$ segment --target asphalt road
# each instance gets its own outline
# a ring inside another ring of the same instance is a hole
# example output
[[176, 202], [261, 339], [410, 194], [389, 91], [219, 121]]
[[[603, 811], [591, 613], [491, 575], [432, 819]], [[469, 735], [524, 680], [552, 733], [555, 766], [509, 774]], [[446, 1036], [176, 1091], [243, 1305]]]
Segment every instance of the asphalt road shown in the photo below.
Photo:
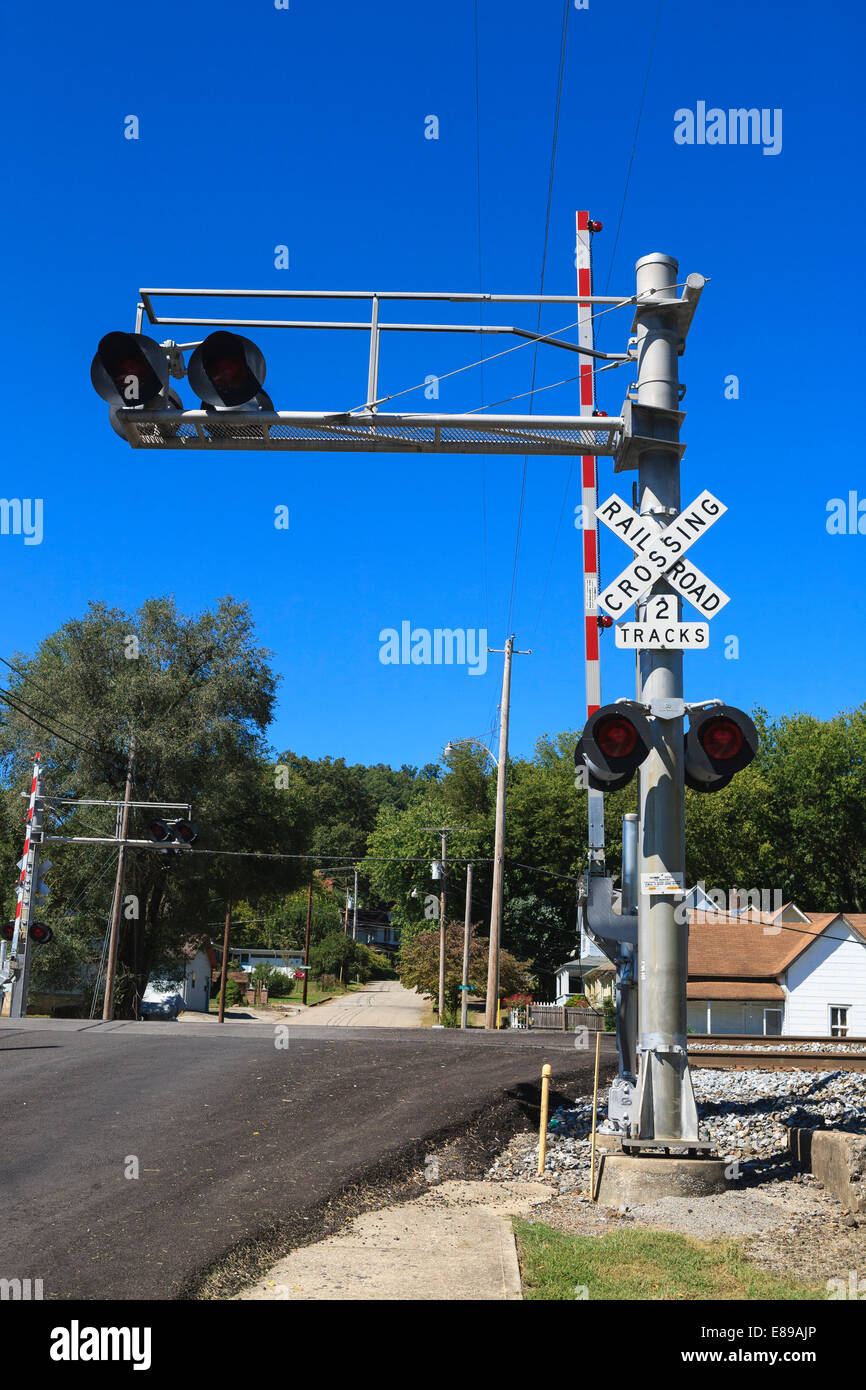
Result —
[[[559, 1033], [462, 1036], [453, 1030], [286, 1029], [280, 1034], [267, 1024], [186, 1025], [0, 1020], [1, 1153], [0, 1166], [0, 1278], [42, 1279], [45, 1299], [163, 1299], [175, 1297], [187, 1281], [240, 1241], [276, 1222], [315, 1206], [380, 1160], [451, 1125], [462, 1123], [483, 1105], [526, 1083], [538, 1083], [542, 1061], [552, 1061], [555, 1083], [568, 1093], [591, 1077], [593, 1054], [574, 1050], [573, 1039]], [[610, 1062], [614, 1038], [605, 1035], [603, 1057]], [[127, 1178], [131, 1157], [138, 1160], [139, 1177]]]

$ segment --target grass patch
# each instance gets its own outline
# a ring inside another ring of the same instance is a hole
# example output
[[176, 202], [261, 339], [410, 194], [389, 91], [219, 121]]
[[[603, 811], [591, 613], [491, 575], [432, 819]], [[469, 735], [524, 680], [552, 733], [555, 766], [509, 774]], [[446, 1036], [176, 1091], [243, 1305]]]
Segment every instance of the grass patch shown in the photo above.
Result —
[[702, 1242], [674, 1232], [634, 1227], [611, 1232], [601, 1237], [569, 1235], [543, 1224], [515, 1220], [514, 1227], [517, 1240], [524, 1296], [528, 1300], [575, 1300], [577, 1286], [585, 1286], [590, 1300], [810, 1300], [826, 1298], [826, 1289], [771, 1275], [744, 1259], [735, 1241]]

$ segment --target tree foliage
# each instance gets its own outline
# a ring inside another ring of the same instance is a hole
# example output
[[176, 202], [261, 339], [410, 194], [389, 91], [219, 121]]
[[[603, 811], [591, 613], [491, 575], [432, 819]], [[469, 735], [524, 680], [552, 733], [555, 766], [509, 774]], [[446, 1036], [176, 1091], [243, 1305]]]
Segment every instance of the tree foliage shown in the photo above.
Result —
[[[440, 934], [438, 929], [418, 933], [400, 949], [399, 979], [405, 987], [434, 998], [438, 995], [440, 959]], [[451, 1011], [459, 1005], [462, 979], [464, 940], [464, 925], [450, 921], [446, 930], [445, 1006]], [[531, 989], [534, 982], [531, 962], [518, 960], [505, 949], [500, 954], [500, 997]], [[486, 995], [489, 945], [488, 939], [477, 936], [473, 927], [470, 938], [469, 983], [480, 997]]]

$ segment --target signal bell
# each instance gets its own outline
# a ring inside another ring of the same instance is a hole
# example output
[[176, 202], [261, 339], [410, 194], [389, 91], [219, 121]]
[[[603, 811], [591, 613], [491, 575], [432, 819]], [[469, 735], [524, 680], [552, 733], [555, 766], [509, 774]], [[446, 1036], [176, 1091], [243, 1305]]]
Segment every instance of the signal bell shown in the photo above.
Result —
[[745, 712], [729, 705], [718, 705], [703, 710], [690, 712], [688, 732], [685, 741], [685, 784], [693, 790], [708, 793], [719, 790], [728, 785], [736, 773], [748, 765], [756, 755], [758, 747], [758, 733], [753, 721]]
[[581, 738], [575, 749], [575, 766], [586, 770], [589, 787], [595, 790], [612, 791], [625, 787], [631, 780], [640, 764], [646, 759], [653, 745], [653, 736], [650, 721], [632, 702], [621, 702], [600, 707], [587, 721]]
[[240, 335], [221, 330], [209, 335], [193, 353], [188, 363], [187, 374], [192, 389], [200, 397], [203, 408], [208, 406], [220, 409], [236, 409], [255, 401], [262, 409], [273, 410], [272, 402], [263, 390], [266, 368], [264, 356], [254, 342]]

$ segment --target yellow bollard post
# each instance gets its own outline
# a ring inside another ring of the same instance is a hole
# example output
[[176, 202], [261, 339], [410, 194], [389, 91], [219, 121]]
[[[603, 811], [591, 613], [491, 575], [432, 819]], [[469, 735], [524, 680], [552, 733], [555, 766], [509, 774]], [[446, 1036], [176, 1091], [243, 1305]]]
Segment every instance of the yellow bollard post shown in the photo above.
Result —
[[548, 1121], [549, 1101], [549, 1089], [551, 1073], [551, 1064], [544, 1064], [542, 1071], [541, 1105], [539, 1139], [539, 1149], [537, 1174], [540, 1178], [544, 1173], [546, 1154], [546, 1138]]
[[596, 1201], [595, 1166], [597, 1111], [597, 1100], [601, 1030], [596, 1030], [596, 1042], [593, 1097], [592, 1118], [591, 1149], [590, 1199], [593, 1203]]
[[496, 1030], [500, 1029], [501, 1015], [501, 1001], [497, 997], [496, 1016]]

